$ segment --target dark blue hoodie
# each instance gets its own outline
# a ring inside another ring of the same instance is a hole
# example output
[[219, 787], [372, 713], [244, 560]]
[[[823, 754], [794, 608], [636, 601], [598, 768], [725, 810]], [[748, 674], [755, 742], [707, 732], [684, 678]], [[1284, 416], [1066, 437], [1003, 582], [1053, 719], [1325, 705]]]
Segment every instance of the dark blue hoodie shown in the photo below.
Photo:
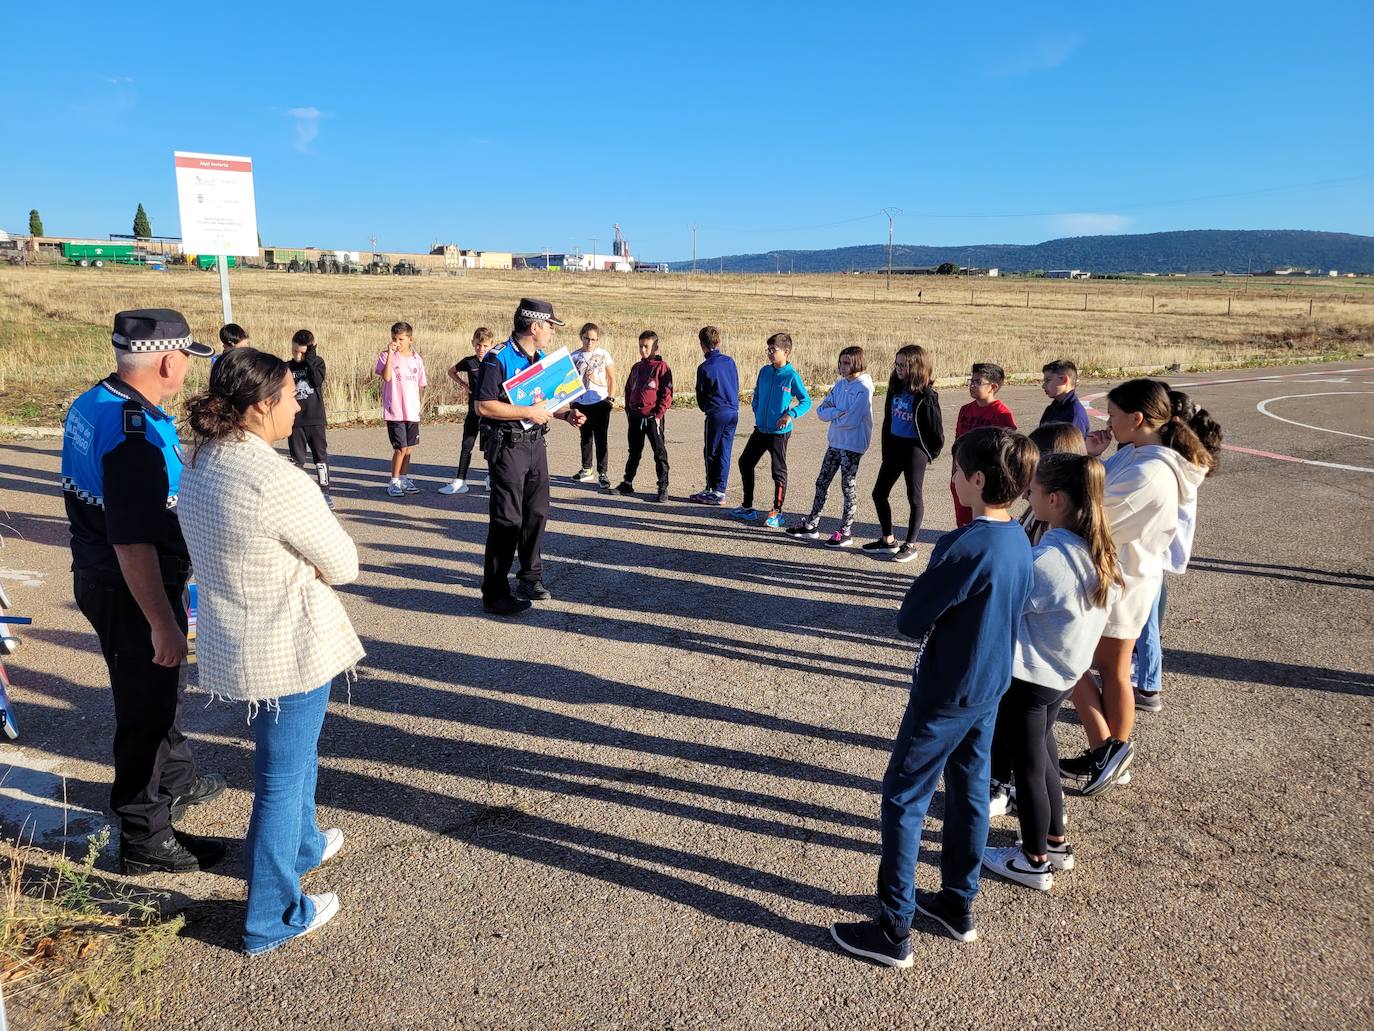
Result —
[[739, 406], [739, 383], [737, 366], [733, 359], [717, 348], [707, 353], [697, 370], [696, 387], [696, 399], [698, 407], [704, 414], [714, 414], [737, 413]]

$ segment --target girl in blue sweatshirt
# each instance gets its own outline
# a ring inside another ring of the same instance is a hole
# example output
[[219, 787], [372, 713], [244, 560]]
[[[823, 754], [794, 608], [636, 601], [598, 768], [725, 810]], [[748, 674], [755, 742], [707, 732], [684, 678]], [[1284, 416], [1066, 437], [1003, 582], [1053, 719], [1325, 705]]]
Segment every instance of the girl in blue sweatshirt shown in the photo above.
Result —
[[768, 363], [760, 369], [751, 402], [755, 427], [738, 462], [744, 494], [742, 505], [731, 512], [734, 517], [747, 522], [757, 522], [758, 515], [753, 506], [755, 466], [765, 453], [769, 454], [774, 488], [773, 504], [764, 523], [771, 528], [783, 528], [782, 510], [785, 499], [787, 480], [786, 452], [794, 420], [810, 411], [812, 403], [800, 376], [790, 363], [792, 340], [788, 333], [777, 333], [767, 339]]
[[811, 512], [805, 520], [786, 530], [790, 536], [818, 541], [822, 536], [819, 527], [820, 516], [827, 499], [829, 487], [836, 473], [840, 473], [843, 498], [842, 522], [839, 528], [825, 540], [828, 547], [845, 547], [852, 543], [851, 531], [857, 508], [857, 472], [864, 453], [868, 450], [873, 429], [872, 406], [874, 387], [871, 377], [866, 373], [863, 348], [852, 346], [841, 350], [837, 364], [838, 379], [817, 408], [818, 419], [829, 424], [827, 447], [816, 483], [816, 493]]
[[[914, 671], [913, 688], [884, 778], [881, 811], [881, 857], [878, 879], [879, 917], [873, 921], [831, 924], [832, 937], [844, 950], [895, 967], [911, 966], [910, 925], [918, 910], [961, 942], [977, 938], [972, 911], [988, 829], [987, 804], [991, 745], [998, 704], [1011, 679], [1015, 633], [1033, 583], [1032, 553], [1024, 531], [1009, 515], [1009, 506], [1026, 492], [1038, 458], [1036, 446], [1025, 437], [1000, 427], [985, 427], [965, 433], [954, 446], [954, 485], [960, 502], [974, 511], [973, 522], [942, 537], [933, 549], [928, 567], [912, 584], [896, 621], [900, 633], [926, 642]], [[917, 891], [915, 877], [925, 813], [943, 776], [945, 791], [941, 860], [942, 891]]]

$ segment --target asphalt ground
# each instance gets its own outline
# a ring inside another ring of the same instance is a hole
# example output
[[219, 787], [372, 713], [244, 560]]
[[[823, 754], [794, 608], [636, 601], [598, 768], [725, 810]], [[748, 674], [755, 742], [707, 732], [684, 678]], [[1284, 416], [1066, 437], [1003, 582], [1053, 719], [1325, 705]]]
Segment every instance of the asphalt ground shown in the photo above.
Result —
[[[1163, 713], [1140, 716], [1132, 784], [1066, 803], [1079, 864], [1046, 895], [986, 876], [977, 905], [980, 941], [961, 946], [918, 921], [911, 971], [880, 969], [837, 952], [826, 925], [873, 911], [879, 783], [910, 683], [911, 645], [893, 634], [894, 612], [934, 541], [952, 525], [947, 456], [931, 467], [921, 559], [906, 566], [794, 541], [683, 500], [701, 486], [700, 416], [671, 413], [672, 501], [661, 506], [575, 484], [576, 434], [560, 422], [548, 438], [555, 481], [545, 576], [555, 597], [515, 623], [482, 616], [477, 598], [487, 499], [432, 493], [451, 474], [459, 427], [425, 426], [414, 471], [427, 493], [395, 500], [384, 493], [387, 442], [381, 427], [330, 432], [339, 516], [360, 545], [363, 575], [342, 594], [369, 654], [350, 696], [337, 684], [320, 745], [319, 821], [348, 835], [341, 857], [309, 878], [309, 889], [338, 891], [343, 912], [316, 936], [250, 961], [236, 951], [244, 912], [241, 847], [251, 805], [253, 744], [243, 706], [191, 702], [184, 720], [203, 769], [224, 771], [232, 787], [218, 803], [192, 810], [183, 827], [234, 841], [217, 873], [145, 880], [188, 918], [167, 970], [162, 1025], [177, 1028], [1083, 1027], [1366, 1027], [1371, 1025], [1371, 730], [1374, 659], [1374, 361], [1177, 377], [1222, 423], [1232, 450], [1203, 489], [1192, 569], [1169, 583]], [[94, 636], [72, 603], [55, 441], [0, 445], [0, 504], [9, 514], [0, 578], [34, 625], [11, 665], [23, 739], [0, 752], [13, 767], [0, 790], [7, 833], [27, 816], [47, 848], [79, 850], [81, 835], [106, 823], [111, 703]], [[814, 415], [801, 420], [791, 443], [789, 513], [806, 510], [825, 441]], [[937, 795], [917, 881], [936, 887], [941, 818]], [[868, 495], [879, 462], [872, 451], [862, 466], [859, 540], [876, 532]], [[1030, 425], [1046, 402], [1035, 388], [1010, 387], [1003, 398]], [[1082, 747], [1071, 709], [1058, 730], [1066, 754]], [[1015, 819], [995, 819], [991, 844], [1014, 841]], [[10, 1009], [16, 1028], [43, 1007], [38, 999]], [[625, 455], [623, 423], [612, 432], [613, 473]], [[950, 427], [963, 392], [944, 392]], [[836, 483], [824, 525], [839, 515]]]

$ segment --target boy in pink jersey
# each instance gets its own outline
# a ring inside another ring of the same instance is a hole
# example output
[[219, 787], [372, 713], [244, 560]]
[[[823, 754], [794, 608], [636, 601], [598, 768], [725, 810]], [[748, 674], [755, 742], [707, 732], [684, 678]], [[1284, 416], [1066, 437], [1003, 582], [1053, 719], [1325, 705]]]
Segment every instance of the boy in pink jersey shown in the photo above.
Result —
[[390, 496], [418, 493], [420, 489], [408, 475], [412, 448], [418, 444], [422, 389], [429, 385], [422, 357], [413, 351], [413, 329], [409, 323], [397, 322], [391, 328], [390, 345], [379, 355], [374, 371], [382, 380], [381, 395], [383, 414], [393, 451], [391, 475], [387, 491]]

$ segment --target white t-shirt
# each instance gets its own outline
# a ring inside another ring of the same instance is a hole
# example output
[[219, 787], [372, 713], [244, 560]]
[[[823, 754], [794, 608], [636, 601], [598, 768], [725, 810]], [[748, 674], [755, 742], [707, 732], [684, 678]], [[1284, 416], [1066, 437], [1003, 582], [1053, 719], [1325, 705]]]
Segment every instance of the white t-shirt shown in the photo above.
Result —
[[599, 347], [588, 350], [579, 350], [571, 352], [571, 358], [576, 368], [582, 377], [587, 392], [578, 399], [578, 404], [594, 404], [605, 400], [610, 394], [609, 387], [608, 370], [614, 367], [613, 357], [604, 349]]

